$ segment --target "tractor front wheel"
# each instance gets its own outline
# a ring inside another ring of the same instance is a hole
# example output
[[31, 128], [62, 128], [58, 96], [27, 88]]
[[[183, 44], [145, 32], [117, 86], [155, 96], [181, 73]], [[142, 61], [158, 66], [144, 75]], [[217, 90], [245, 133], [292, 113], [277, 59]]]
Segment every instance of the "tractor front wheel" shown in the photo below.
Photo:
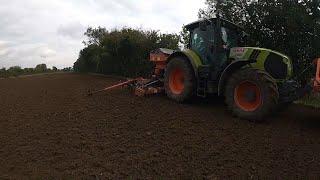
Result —
[[226, 98], [226, 103], [233, 114], [241, 118], [248, 119], [254, 121], [262, 121], [267, 116], [271, 115], [276, 108], [278, 103], [279, 95], [277, 85], [273, 78], [267, 73], [263, 71], [256, 69], [249, 68], [240, 70], [231, 75], [227, 83], [226, 88], [225, 94]]
[[196, 86], [196, 82], [193, 68], [192, 67], [188, 61], [183, 58], [179, 57], [176, 57], [169, 62], [166, 68], [164, 78], [165, 78], [164, 83], [165, 90], [168, 97], [178, 102], [184, 102], [188, 100], [193, 96]]

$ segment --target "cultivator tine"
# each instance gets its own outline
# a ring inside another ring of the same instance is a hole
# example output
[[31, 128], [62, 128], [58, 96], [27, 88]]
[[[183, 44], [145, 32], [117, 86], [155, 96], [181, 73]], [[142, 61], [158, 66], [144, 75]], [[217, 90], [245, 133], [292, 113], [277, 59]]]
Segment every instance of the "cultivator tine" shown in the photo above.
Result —
[[135, 79], [129, 80], [124, 82], [113, 85], [100, 90], [95, 91], [91, 92], [88, 92], [88, 96], [91, 96], [98, 93], [114, 89], [122, 87], [128, 85], [133, 84], [142, 78], [137, 78]]
[[157, 83], [161, 81], [159, 80], [154, 80], [156, 81], [152, 81], [144, 85], [144, 87], [147, 87], [152, 86], [152, 85]]
[[161, 85], [161, 81], [158, 79], [151, 79], [153, 80], [148, 79], [144, 79], [140, 77], [140, 78], [133, 79], [107, 87], [103, 89], [91, 92], [89, 90], [87, 94], [89, 96], [102, 92], [107, 91], [125, 86], [127, 86], [133, 88], [134, 91], [133, 91], [136, 96], [145, 96], [149, 95], [158, 94], [164, 91], [163, 85]]

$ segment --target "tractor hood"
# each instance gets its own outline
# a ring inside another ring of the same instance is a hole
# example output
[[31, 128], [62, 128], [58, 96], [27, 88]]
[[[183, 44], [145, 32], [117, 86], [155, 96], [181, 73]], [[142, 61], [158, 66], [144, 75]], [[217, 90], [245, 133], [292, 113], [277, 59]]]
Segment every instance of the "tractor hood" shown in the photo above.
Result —
[[251, 65], [255, 68], [261, 69], [266, 71], [277, 80], [281, 80], [290, 78], [293, 74], [293, 69], [292, 60], [287, 56], [279, 52], [268, 49], [255, 47], [235, 47], [230, 50], [230, 59], [239, 60], [249, 60], [254, 61]]

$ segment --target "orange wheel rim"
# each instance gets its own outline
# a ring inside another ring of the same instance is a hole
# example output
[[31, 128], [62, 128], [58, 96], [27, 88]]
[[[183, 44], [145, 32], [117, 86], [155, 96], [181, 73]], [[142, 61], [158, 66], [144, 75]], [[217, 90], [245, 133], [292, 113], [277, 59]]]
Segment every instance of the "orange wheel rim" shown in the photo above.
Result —
[[175, 68], [170, 74], [169, 79], [169, 86], [171, 91], [175, 94], [181, 94], [183, 92], [184, 88], [184, 75], [183, 71], [179, 68]]
[[258, 85], [252, 82], [248, 81], [244, 81], [237, 86], [235, 90], [235, 94], [234, 98], [236, 105], [242, 109], [243, 110], [248, 112], [257, 110], [261, 105], [262, 103], [262, 99], [261, 90]]

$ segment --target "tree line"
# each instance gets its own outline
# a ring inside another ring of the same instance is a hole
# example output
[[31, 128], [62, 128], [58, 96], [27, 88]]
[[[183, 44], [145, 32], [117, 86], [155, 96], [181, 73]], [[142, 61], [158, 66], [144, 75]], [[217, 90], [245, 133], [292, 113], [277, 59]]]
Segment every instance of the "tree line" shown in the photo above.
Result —
[[[296, 72], [302, 69], [316, 57], [320, 57], [320, 4], [318, 0], [215, 0], [206, 0], [206, 6], [199, 10], [199, 18], [209, 18], [216, 17], [218, 13], [222, 18], [232, 21], [243, 27], [250, 36], [250, 46], [254, 46], [267, 48], [281, 52], [288, 55], [293, 59]], [[74, 70], [78, 72], [92, 72], [106, 74], [112, 74], [124, 76], [136, 76], [147, 75], [152, 70], [152, 65], [148, 60], [149, 52], [154, 49], [162, 47], [174, 49], [179, 49], [179, 44], [187, 44], [189, 41], [189, 34], [184, 28], [179, 35], [175, 34], [162, 34], [157, 31], [145, 31], [140, 29], [124, 28], [120, 30], [116, 29], [108, 31], [104, 28], [99, 27], [97, 28], [88, 28], [85, 34], [88, 40], [84, 41], [85, 48], [80, 51], [78, 60], [74, 63]]]
[[62, 72], [68, 72], [72, 71], [72, 69], [71, 67], [60, 69], [54, 66], [51, 68], [47, 68], [47, 65], [45, 64], [39, 64], [34, 68], [22, 68], [19, 66], [14, 66], [7, 69], [5, 68], [1, 68], [0, 71], [0, 78], [5, 78], [15, 76], [26, 75], [42, 73]]
[[109, 31], [102, 27], [94, 28], [89, 27], [85, 33], [87, 40], [83, 42], [85, 44], [85, 48], [80, 51], [79, 57], [74, 64], [74, 70], [77, 72], [92, 72], [96, 73], [117, 75], [129, 77], [144, 76], [149, 75], [153, 68], [153, 64], [149, 62], [149, 52], [152, 50], [163, 47], [174, 49], [179, 49], [179, 43], [180, 37], [176, 34], [163, 34], [153, 30], [149, 31], [138, 29], [126, 28], [110, 30]]

